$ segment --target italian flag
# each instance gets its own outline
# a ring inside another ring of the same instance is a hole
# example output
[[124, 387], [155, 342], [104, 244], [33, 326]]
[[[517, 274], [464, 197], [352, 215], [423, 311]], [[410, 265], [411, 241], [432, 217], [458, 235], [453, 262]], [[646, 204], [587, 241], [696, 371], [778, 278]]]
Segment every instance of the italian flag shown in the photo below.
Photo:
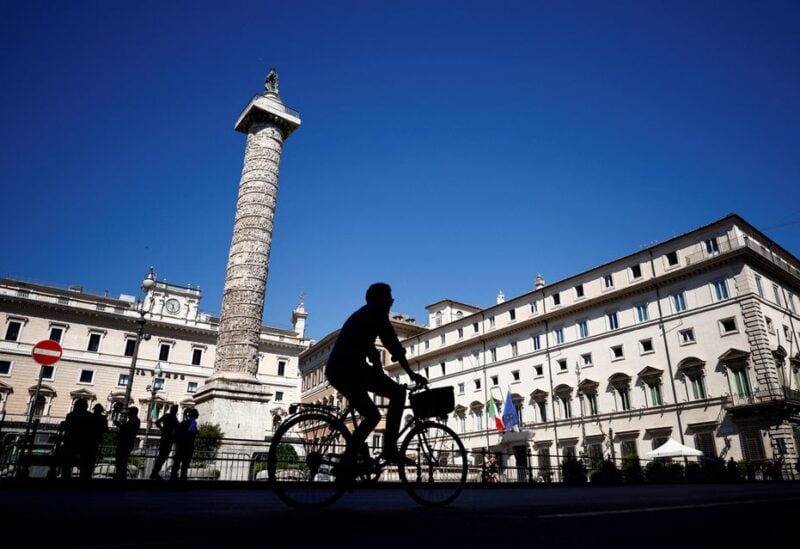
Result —
[[504, 427], [502, 419], [500, 414], [496, 406], [494, 399], [490, 398], [487, 408], [488, 410], [489, 421], [493, 418], [497, 429], [500, 433], [504, 432]]

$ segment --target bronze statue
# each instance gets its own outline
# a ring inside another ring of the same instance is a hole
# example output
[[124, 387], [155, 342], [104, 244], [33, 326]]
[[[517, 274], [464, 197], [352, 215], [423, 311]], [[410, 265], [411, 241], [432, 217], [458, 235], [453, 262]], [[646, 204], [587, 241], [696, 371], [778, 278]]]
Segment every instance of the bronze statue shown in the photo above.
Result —
[[275, 94], [279, 96], [279, 89], [278, 74], [275, 68], [273, 66], [269, 72], [265, 80], [265, 89], [267, 93]]

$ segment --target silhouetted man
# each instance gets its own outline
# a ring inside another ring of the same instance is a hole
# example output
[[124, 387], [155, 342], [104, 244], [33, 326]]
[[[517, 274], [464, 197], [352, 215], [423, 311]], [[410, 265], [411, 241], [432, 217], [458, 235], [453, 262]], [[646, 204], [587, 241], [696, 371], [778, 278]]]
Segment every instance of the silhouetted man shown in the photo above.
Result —
[[194, 444], [199, 428], [197, 421], [199, 417], [199, 413], [196, 409], [192, 408], [186, 414], [184, 418], [175, 429], [175, 454], [171, 474], [171, 480], [187, 480], [188, 469], [191, 462], [194, 450]]
[[157, 420], [156, 424], [161, 431], [159, 447], [159, 452], [153, 467], [150, 478], [158, 481], [162, 478], [159, 474], [161, 468], [168, 458], [173, 446], [176, 429], [179, 423], [177, 416], [178, 406], [173, 404], [167, 413]]
[[104, 408], [101, 404], [97, 403], [92, 407], [91, 422], [91, 435], [87, 442], [85, 456], [82, 456], [81, 461], [80, 473], [82, 479], [87, 480], [91, 479], [93, 474], [97, 459], [97, 455], [105, 433], [108, 431], [108, 422]]
[[62, 468], [62, 478], [70, 479], [73, 467], [78, 464], [82, 476], [84, 476], [85, 463], [92, 436], [92, 422], [91, 415], [88, 411], [89, 404], [86, 399], [80, 398], [74, 402], [72, 411], [67, 414], [63, 425]]
[[115, 479], [124, 481], [127, 477], [127, 467], [129, 456], [135, 445], [136, 438], [140, 427], [140, 421], [138, 417], [138, 407], [129, 407], [127, 414], [127, 419], [124, 423], [117, 420], [113, 423], [119, 428], [115, 460]]
[[389, 320], [389, 312], [393, 301], [390, 285], [383, 283], [375, 283], [369, 287], [366, 293], [366, 304], [351, 315], [344, 324], [337, 339], [326, 366], [326, 375], [331, 385], [343, 394], [362, 418], [354, 432], [353, 447], [346, 450], [344, 461], [353, 460], [356, 456], [352, 455], [354, 448], [361, 448], [369, 435], [379, 422], [381, 415], [368, 392], [389, 398], [389, 404], [385, 427], [382, 460], [398, 464], [403, 458], [397, 448], [397, 440], [406, 394], [405, 388], [388, 377], [383, 369], [380, 353], [375, 345], [376, 338], [380, 338], [383, 345], [391, 354], [392, 360], [397, 361], [409, 375], [412, 382], [419, 384], [427, 384], [427, 379], [412, 371], [405, 357], [405, 352]]

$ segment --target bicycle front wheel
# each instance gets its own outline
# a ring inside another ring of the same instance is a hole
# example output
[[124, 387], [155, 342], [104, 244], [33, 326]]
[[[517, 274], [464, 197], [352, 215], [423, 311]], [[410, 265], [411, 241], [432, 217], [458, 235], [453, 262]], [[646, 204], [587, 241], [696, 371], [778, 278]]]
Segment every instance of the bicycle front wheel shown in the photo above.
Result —
[[447, 426], [431, 421], [418, 424], [411, 430], [402, 443], [401, 452], [409, 461], [400, 465], [399, 476], [406, 490], [414, 501], [424, 506], [440, 507], [448, 505], [460, 494], [466, 482], [468, 467], [466, 451], [459, 437]]
[[335, 480], [334, 466], [341, 461], [341, 457], [349, 443], [351, 434], [341, 422], [326, 413], [303, 413], [288, 420], [280, 426], [273, 437], [268, 454], [267, 467], [270, 482], [277, 496], [290, 506], [297, 508], [321, 508], [334, 502], [344, 493], [345, 485]]

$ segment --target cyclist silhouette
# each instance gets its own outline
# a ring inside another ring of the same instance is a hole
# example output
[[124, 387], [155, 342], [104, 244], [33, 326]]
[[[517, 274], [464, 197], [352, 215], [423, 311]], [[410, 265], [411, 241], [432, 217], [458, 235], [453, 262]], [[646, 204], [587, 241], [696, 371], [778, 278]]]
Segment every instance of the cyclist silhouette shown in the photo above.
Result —
[[397, 441], [406, 394], [405, 388], [388, 377], [383, 369], [380, 352], [375, 346], [376, 338], [380, 338], [383, 345], [391, 354], [392, 360], [397, 361], [409, 375], [412, 383], [427, 385], [427, 379], [412, 371], [405, 357], [405, 352], [389, 320], [389, 311], [393, 301], [390, 285], [383, 283], [374, 283], [366, 291], [366, 304], [351, 315], [344, 324], [338, 336], [326, 366], [326, 376], [331, 385], [344, 395], [352, 406], [363, 417], [353, 433], [353, 445], [344, 452], [343, 461], [351, 461], [356, 458], [355, 453], [364, 447], [366, 439], [380, 421], [380, 412], [367, 392], [371, 392], [389, 398], [381, 458], [387, 462], [398, 463], [404, 459], [397, 448]]

